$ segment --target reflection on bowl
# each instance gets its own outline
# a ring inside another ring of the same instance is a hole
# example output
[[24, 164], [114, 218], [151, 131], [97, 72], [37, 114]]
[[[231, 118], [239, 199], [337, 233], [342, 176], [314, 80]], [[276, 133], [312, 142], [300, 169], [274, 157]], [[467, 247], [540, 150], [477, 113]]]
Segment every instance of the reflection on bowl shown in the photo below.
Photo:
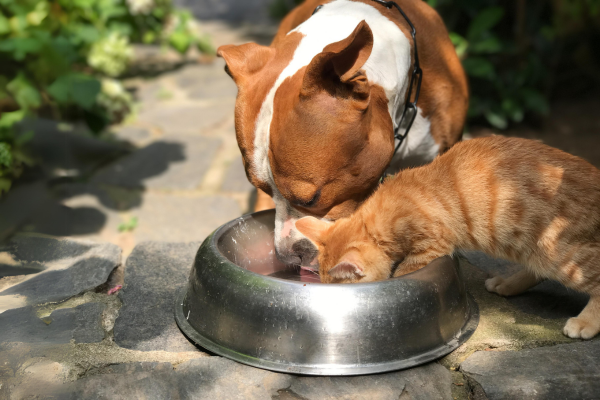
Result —
[[320, 284], [317, 274], [295, 267], [286, 266], [277, 260], [273, 243], [274, 211], [265, 211], [244, 216], [222, 226], [204, 241], [197, 254], [190, 276], [188, 285], [179, 297], [175, 312], [178, 325], [191, 340], [210, 351], [243, 363], [277, 371], [317, 375], [355, 375], [401, 369], [427, 362], [447, 354], [466, 340], [476, 328], [478, 320], [477, 308], [465, 291], [457, 260], [449, 257], [442, 257], [421, 270], [401, 277], [379, 282], [356, 284]]

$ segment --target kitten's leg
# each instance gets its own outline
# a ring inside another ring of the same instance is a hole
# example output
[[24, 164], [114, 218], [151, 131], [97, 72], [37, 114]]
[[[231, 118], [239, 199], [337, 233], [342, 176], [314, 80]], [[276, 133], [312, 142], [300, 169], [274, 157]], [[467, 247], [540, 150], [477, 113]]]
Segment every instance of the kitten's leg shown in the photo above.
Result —
[[399, 264], [393, 273], [392, 277], [398, 277], [418, 270], [424, 267], [430, 263], [434, 259], [438, 257], [436, 256], [432, 258], [430, 259], [432, 260], [415, 263], [415, 262], [409, 264], [405, 263], [403, 263]]
[[587, 305], [577, 317], [570, 318], [567, 322], [563, 330], [565, 335], [572, 338], [577, 338], [590, 339], [600, 332], [600, 296], [596, 295], [591, 297]]
[[506, 278], [498, 276], [485, 280], [485, 288], [490, 292], [496, 293], [503, 296], [511, 296], [523, 293], [530, 288], [538, 284], [542, 279], [539, 278], [534, 274], [526, 269], [522, 269], [522, 270]]

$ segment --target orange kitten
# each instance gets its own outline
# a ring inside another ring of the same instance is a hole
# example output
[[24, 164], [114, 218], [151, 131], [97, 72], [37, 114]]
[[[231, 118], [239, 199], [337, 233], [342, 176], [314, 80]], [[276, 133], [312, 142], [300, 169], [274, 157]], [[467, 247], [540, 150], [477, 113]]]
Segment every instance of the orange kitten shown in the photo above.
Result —
[[531, 140], [495, 136], [461, 142], [426, 166], [402, 171], [395, 177], [386, 181], [351, 217], [339, 220], [332, 224], [307, 216], [296, 223], [297, 228], [319, 246], [319, 274], [323, 283], [376, 281], [412, 272], [423, 267], [436, 258], [452, 253], [458, 249], [482, 251], [492, 256], [512, 260], [527, 267], [506, 279], [496, 277], [486, 280], [487, 290], [506, 296], [522, 293], [545, 278], [555, 279], [569, 287], [591, 295], [590, 301], [580, 315], [567, 321], [563, 331], [569, 337], [590, 339], [600, 331], [600, 171], [584, 160]]

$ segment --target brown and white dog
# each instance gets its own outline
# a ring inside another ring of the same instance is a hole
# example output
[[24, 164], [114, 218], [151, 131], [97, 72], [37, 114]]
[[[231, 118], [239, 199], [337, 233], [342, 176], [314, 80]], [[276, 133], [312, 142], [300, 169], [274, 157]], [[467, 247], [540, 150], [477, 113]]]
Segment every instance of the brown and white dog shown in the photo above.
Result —
[[[272, 44], [268, 47], [253, 43], [221, 46], [217, 53], [226, 60], [226, 69], [238, 86], [235, 114], [236, 133], [248, 178], [259, 190], [257, 209], [273, 208], [272, 197], [276, 211], [275, 245], [279, 259], [289, 264], [316, 267], [316, 248], [295, 228], [295, 221], [307, 215], [332, 221], [351, 214], [375, 189], [383, 172], [390, 166], [391, 170], [428, 163], [461, 139], [468, 102], [466, 78], [440, 16], [422, 0], [396, 0], [416, 27], [420, 61], [423, 77], [417, 116], [410, 133], [393, 159], [394, 140], [393, 131], [403, 111], [413, 63], [412, 41], [407, 23], [394, 8], [389, 9], [371, 0], [306, 0], [284, 19]], [[318, 5], [324, 6], [313, 14]]]

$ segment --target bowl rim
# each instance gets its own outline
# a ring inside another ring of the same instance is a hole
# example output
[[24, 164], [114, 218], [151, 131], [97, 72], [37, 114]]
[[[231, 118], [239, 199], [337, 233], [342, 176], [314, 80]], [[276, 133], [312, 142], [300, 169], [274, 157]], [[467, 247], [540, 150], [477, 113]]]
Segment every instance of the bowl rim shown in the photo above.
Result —
[[[287, 279], [279, 278], [267, 275], [263, 275], [240, 266], [233, 262], [222, 253], [218, 245], [219, 240], [226, 230], [230, 229], [239, 224], [241, 220], [245, 220], [256, 215], [260, 215], [270, 213], [274, 213], [275, 209], [270, 209], [257, 212], [245, 214], [224, 224], [211, 233], [206, 240], [216, 250], [214, 253], [219, 259], [219, 261], [223, 261], [228, 268], [233, 268], [237, 270], [277, 282], [281, 284], [283, 283], [295, 285], [325, 285], [328, 287], [335, 287], [346, 286], [348, 283], [330, 283], [326, 284], [321, 282], [309, 282], [295, 281]], [[397, 277], [392, 277], [381, 281], [363, 282], [354, 283], [352, 284], [360, 287], [389, 284], [393, 284], [392, 282], [408, 278], [412, 276], [417, 276], [422, 269]], [[459, 261], [455, 258], [459, 255], [455, 254], [440, 257], [440, 258], [449, 257], [453, 259], [453, 263]], [[204, 245], [203, 243], [200, 247]]]

